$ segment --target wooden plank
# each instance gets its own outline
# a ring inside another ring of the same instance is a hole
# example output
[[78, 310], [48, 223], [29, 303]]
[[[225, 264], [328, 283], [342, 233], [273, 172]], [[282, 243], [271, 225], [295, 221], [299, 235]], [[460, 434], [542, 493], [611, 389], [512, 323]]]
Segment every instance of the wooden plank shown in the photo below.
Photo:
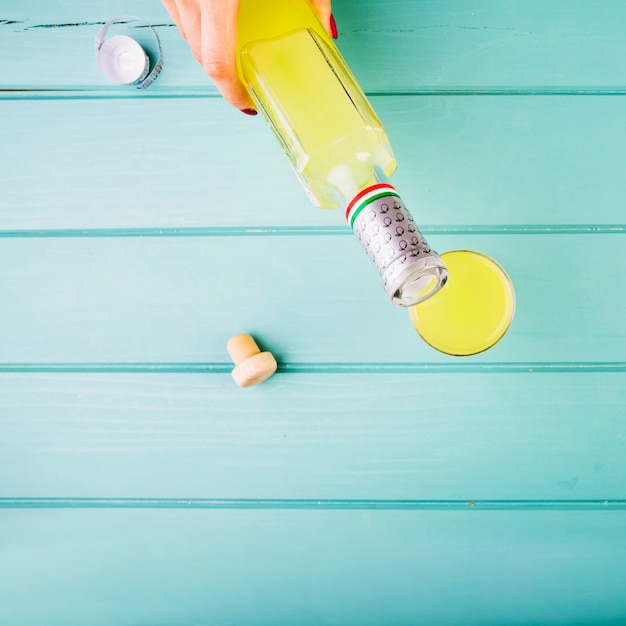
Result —
[[618, 0], [591, 3], [581, 0], [568, 3], [506, 0], [495, 3], [485, 0], [422, 0], [418, 2], [386, 1], [383, 8], [376, 0], [355, 4], [349, 0], [334, 0], [333, 5], [340, 33], [339, 45], [350, 66], [354, 68], [360, 82], [369, 90], [394, 91], [428, 89], [438, 90], [455, 89], [482, 90], [519, 89], [532, 92], [539, 88], [559, 89], [580, 88], [594, 91], [615, 86], [620, 92], [624, 82], [619, 78], [624, 72], [621, 49], [624, 44], [618, 26], [610, 22], [615, 19], [620, 23], [626, 18], [626, 7]]
[[277, 374], [263, 385], [247, 390], [238, 389], [228, 374], [163, 374], [17, 373], [0, 375], [0, 497], [92, 498], [198, 498], [346, 500], [623, 500], [626, 469], [626, 387], [623, 373], [482, 374], [420, 374], [401, 372], [386, 374]]
[[[282, 364], [337, 363], [458, 363], [459, 359], [441, 355], [421, 341], [411, 326], [407, 310], [391, 305], [380, 283], [378, 275], [354, 236], [300, 236], [99, 238], [4, 238], [0, 247], [0, 356], [2, 363], [161, 363], [225, 363], [227, 338], [239, 332], [250, 332], [271, 347]], [[626, 251], [621, 235], [477, 235], [431, 237], [430, 243], [441, 251], [462, 248], [479, 250], [498, 260], [509, 272], [517, 291], [517, 314], [508, 335], [490, 351], [467, 359], [464, 363], [565, 363], [623, 362], [626, 345], [623, 317], [625, 288], [623, 268]]]
[[3, 546], [0, 556], [0, 620], [25, 626], [70, 626], [84, 624], [86, 614], [93, 626], [148, 624], [391, 624], [506, 624], [621, 623], [626, 619], [623, 591], [626, 581], [625, 512], [501, 512], [493, 515], [478, 512], [318, 511], [188, 511], [18, 510], [0, 512]]
[[[307, 199], [273, 137], [261, 119], [249, 120], [220, 101], [196, 100], [133, 100], [117, 101], [2, 102], [0, 141], [5, 146], [0, 177], [0, 230], [39, 229], [257, 227], [300, 226], [343, 229], [345, 222], [340, 212], [317, 210]], [[624, 134], [626, 130], [620, 97], [395, 97], [372, 99], [388, 130], [400, 167], [392, 180], [423, 227], [457, 227], [461, 225], [507, 227], [526, 225], [544, 226], [625, 224], [620, 198], [626, 195]]]
[[[620, 0], [572, 1], [567, 3], [505, 0], [496, 4], [483, 0], [426, 0], [419, 2], [386, 2], [383, 9], [378, 1], [366, 0], [355, 4], [349, 0], [335, 0], [333, 7], [340, 33], [338, 44], [364, 88], [374, 91], [394, 90], [469, 88], [517, 88], [533, 90], [538, 87], [600, 89], [623, 88], [625, 46], [620, 26], [626, 18], [626, 8]], [[107, 90], [112, 87], [96, 68], [93, 40], [101, 24], [109, 18], [128, 13], [128, 5], [118, 0], [83, 2], [74, 0], [51, 3], [23, 2], [4, 7], [0, 24], [0, 59], [0, 85], [15, 88], [81, 89], [86, 87]], [[161, 4], [146, 0], [133, 2], [132, 12], [156, 25], [162, 41], [165, 63], [162, 75], [150, 90], [154, 94], [183, 87], [204, 93], [214, 93], [213, 87], [191, 55]], [[132, 32], [152, 52], [155, 48], [146, 30], [133, 28]]]

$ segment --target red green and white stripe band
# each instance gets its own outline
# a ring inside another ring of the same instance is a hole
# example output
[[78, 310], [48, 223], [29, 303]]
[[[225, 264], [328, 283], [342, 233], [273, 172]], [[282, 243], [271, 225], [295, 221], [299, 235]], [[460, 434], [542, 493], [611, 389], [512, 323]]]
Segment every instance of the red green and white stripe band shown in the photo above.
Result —
[[383, 197], [394, 196], [399, 197], [395, 189], [392, 185], [385, 183], [378, 183], [363, 190], [351, 201], [346, 210], [346, 219], [351, 228], [354, 228], [354, 222], [361, 211], [371, 203]]

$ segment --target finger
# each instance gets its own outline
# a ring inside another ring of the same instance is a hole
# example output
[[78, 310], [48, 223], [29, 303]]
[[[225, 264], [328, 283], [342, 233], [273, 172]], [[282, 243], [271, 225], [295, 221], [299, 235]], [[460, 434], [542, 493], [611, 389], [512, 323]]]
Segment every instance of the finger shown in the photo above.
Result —
[[237, 72], [236, 59], [237, 37], [237, 18], [239, 7], [239, 0], [224, 0], [220, 2], [205, 2], [201, 3], [202, 43], [202, 64], [206, 72], [212, 79], [227, 102], [241, 110], [254, 110], [255, 105], [239, 79]]
[[311, 0], [311, 3], [318, 15], [321, 22], [329, 34], [335, 39], [337, 38], [337, 30], [333, 15], [332, 14], [331, 0]]

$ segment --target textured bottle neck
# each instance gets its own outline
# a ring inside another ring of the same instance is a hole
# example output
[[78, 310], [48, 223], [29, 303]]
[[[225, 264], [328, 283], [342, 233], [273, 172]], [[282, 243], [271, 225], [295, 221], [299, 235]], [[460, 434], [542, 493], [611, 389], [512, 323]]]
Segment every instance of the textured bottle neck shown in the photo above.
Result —
[[380, 274], [385, 290], [393, 303], [399, 306], [411, 306], [426, 299], [438, 291], [447, 281], [447, 271], [441, 259], [428, 245], [411, 215], [393, 186], [387, 183], [377, 183], [360, 191], [347, 206], [346, 219]]

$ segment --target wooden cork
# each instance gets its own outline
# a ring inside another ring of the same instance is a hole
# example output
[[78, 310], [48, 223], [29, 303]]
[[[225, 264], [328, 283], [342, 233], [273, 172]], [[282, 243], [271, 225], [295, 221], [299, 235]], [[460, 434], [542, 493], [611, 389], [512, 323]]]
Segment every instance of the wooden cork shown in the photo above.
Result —
[[254, 339], [249, 334], [239, 334], [232, 337], [227, 344], [227, 350], [236, 367], [232, 371], [232, 376], [239, 387], [250, 387], [262, 382], [274, 374], [277, 368], [277, 363], [273, 355], [269, 352], [261, 352]]

